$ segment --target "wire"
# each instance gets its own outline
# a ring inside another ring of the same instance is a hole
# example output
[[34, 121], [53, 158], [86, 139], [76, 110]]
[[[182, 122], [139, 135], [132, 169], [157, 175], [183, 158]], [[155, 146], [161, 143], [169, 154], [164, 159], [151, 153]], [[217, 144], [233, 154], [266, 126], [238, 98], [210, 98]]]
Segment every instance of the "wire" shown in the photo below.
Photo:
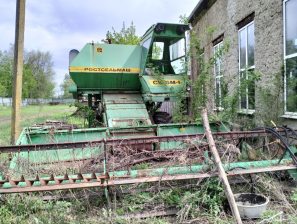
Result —
[[282, 128], [285, 132], [286, 133], [286, 137], [287, 145], [289, 145], [289, 132], [286, 130], [288, 129], [282, 126], [277, 126], [278, 128]]
[[[252, 131], [262, 130], [263, 129], [268, 131], [277, 137], [278, 137], [285, 147], [285, 149], [288, 150], [289, 153], [295, 165], [297, 166], [297, 159], [293, 152], [292, 152], [287, 143], [282, 137], [275, 129], [268, 127], [258, 127], [251, 130]], [[281, 158], [280, 159], [278, 163], [280, 163], [283, 158], [285, 154], [286, 150]], [[294, 131], [293, 133], [297, 136], [297, 133]]]

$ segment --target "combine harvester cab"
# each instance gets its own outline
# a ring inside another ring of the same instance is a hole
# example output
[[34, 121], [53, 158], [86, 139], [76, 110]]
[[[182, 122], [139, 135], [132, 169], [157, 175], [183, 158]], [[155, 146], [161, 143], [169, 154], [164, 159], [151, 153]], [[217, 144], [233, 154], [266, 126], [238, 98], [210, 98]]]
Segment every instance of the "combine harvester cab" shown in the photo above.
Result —
[[[204, 129], [202, 125], [181, 123], [173, 124], [169, 114], [157, 111], [163, 102], [175, 102], [179, 100], [176, 91], [186, 91], [183, 66], [186, 59], [185, 50], [186, 46], [185, 33], [189, 25], [158, 23], [148, 29], [138, 46], [109, 44], [99, 44], [87, 43], [80, 52], [72, 50], [69, 55], [70, 75], [75, 83], [69, 90], [77, 101], [87, 94], [88, 102], [88, 107], [93, 109], [95, 116], [89, 118], [89, 128], [83, 129], [61, 130], [55, 130], [48, 128], [25, 128], [15, 146], [0, 146], [0, 152], [5, 153], [14, 153], [9, 172], [14, 179], [8, 178], [0, 180], [0, 193], [7, 193], [58, 190], [91, 187], [104, 187], [129, 184], [217, 177], [212, 156], [209, 152]], [[226, 150], [225, 146], [229, 144], [241, 145], [242, 155], [246, 155], [244, 162], [224, 163], [225, 170], [239, 167], [248, 169], [245, 174], [284, 170], [295, 170], [297, 166], [291, 165], [293, 159], [296, 164], [295, 148], [284, 149], [283, 160], [262, 159], [261, 161], [249, 161], [249, 151], [253, 150], [241, 141], [251, 142], [250, 139], [269, 137], [274, 133], [268, 133], [266, 129], [254, 131], [231, 132], [224, 124], [210, 124], [213, 137], [217, 142], [224, 154]], [[174, 155], [177, 151], [190, 157], [201, 158], [196, 165], [178, 164], [172, 164], [167, 167], [140, 170], [132, 169], [134, 165], [167, 155]], [[128, 160], [120, 166], [114, 166], [117, 155], [128, 158], [132, 155], [142, 155], [136, 160]], [[289, 131], [279, 129], [279, 137], [283, 136]], [[230, 175], [239, 175], [243, 171], [232, 171]], [[283, 166], [276, 166], [279, 162]]]

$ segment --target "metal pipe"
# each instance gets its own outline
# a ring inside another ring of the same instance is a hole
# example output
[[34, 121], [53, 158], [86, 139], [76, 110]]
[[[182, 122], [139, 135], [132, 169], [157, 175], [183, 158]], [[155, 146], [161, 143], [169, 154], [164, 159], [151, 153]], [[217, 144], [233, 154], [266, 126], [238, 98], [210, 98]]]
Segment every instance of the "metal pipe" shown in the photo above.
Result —
[[[53, 143], [37, 144], [25, 145], [16, 145], [0, 146], [0, 153], [23, 152], [45, 150], [52, 150], [72, 148], [99, 147], [101, 143], [103, 143], [105, 139], [100, 139], [102, 140], [84, 141], [69, 142]], [[200, 139], [204, 139], [206, 138], [204, 133], [197, 133], [193, 134], [177, 135], [157, 136], [145, 137], [130, 138], [106, 139], [106, 143], [115, 146], [123, 145], [128, 144], [147, 144], [152, 143], [167, 142], [171, 141], [174, 142], [183, 140]], [[264, 137], [273, 135], [268, 133], [264, 130], [260, 131], [252, 131], [230, 132], [213, 132], [212, 134], [214, 139], [229, 139], [234, 140], [242, 138], [259, 137]], [[286, 133], [282, 130], [278, 132], [282, 135]]]

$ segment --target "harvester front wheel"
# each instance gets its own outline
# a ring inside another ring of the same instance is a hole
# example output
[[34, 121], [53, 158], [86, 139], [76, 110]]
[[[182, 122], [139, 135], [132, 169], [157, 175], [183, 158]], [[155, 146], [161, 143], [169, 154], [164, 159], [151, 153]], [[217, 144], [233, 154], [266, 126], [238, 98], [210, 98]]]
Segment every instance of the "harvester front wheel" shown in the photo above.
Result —
[[159, 112], [155, 112], [154, 116], [153, 114], [153, 119], [156, 125], [157, 124], [166, 124], [173, 123], [172, 118], [172, 116], [166, 112], [161, 112], [161, 111]]

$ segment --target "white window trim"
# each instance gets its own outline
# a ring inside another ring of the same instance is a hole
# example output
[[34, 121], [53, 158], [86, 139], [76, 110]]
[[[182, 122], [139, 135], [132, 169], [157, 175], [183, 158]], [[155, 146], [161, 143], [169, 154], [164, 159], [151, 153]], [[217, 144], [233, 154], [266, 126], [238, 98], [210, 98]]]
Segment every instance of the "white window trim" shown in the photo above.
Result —
[[[242, 108], [241, 107], [241, 97], [239, 94], [239, 109], [238, 113], [247, 114], [253, 114], [255, 113], [255, 109], [250, 109]], [[239, 87], [240, 85], [240, 72], [242, 71], [246, 71], [250, 70], [255, 69], [255, 65], [251, 66], [246, 69], [241, 69], [240, 66], [241, 63], [240, 58], [240, 38], [238, 38], [239, 54]], [[255, 23], [253, 21], [249, 23], [245, 25], [245, 26], [238, 30], [238, 37], [240, 37], [240, 31], [241, 31], [248, 28], [247, 27]], [[246, 101], [247, 108], [248, 108], [249, 101], [248, 98], [248, 88], [246, 88]], [[246, 49], [246, 63], [248, 60], [248, 52]], [[247, 47], [247, 43], [248, 39], [246, 36], [246, 45]], [[248, 79], [248, 75], [246, 75], [246, 79]], [[247, 62], [246, 64], [248, 64]]]
[[280, 116], [286, 118], [297, 119], [297, 112], [291, 112], [287, 111], [287, 94], [286, 96], [287, 90], [287, 84], [286, 79], [287, 81], [286, 66], [286, 59], [297, 57], [297, 53], [294, 53], [290, 55], [286, 55], [286, 20], [285, 22], [286, 14], [286, 7], [285, 9], [286, 3], [290, 0], [284, 0], [283, 3], [283, 43], [284, 61], [285, 70], [284, 77], [284, 111], [285, 111], [283, 116]]
[[[219, 73], [218, 77], [216, 74], [216, 65], [214, 65], [214, 81], [215, 93], [215, 97], [214, 108], [217, 108], [213, 110], [221, 111], [225, 108], [222, 108], [222, 95], [221, 80], [220, 80], [223, 76], [221, 68], [221, 64], [219, 63], [218, 67]], [[216, 80], [219, 79], [219, 89], [220, 87], [219, 94], [219, 107], [216, 106], [216, 87], [217, 89], [216, 85], [216, 83], [217, 85]], [[220, 42], [214, 46], [213, 47], [213, 52], [215, 56], [216, 51], [216, 47], [220, 47], [219, 48], [223, 46], [223, 41]], [[223, 64], [223, 61], [222, 62]]]

